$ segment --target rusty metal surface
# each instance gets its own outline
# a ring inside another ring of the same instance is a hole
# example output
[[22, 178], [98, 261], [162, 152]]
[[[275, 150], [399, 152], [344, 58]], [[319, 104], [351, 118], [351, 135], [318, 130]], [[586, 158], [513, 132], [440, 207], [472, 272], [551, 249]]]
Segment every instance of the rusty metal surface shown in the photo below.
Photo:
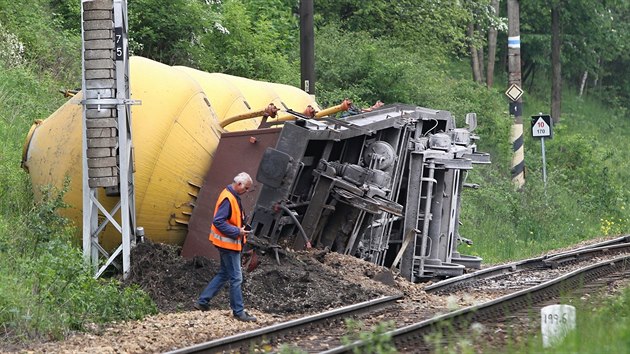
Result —
[[188, 233], [182, 249], [182, 256], [188, 258], [196, 256], [202, 256], [213, 259], [218, 259], [218, 252], [208, 239], [209, 232], [216, 200], [219, 194], [226, 186], [232, 182], [234, 176], [241, 172], [248, 172], [253, 180], [253, 185], [249, 192], [241, 196], [243, 207], [248, 219], [252, 211], [260, 191], [260, 184], [256, 180], [256, 173], [262, 156], [266, 148], [275, 146], [281, 129], [277, 128], [264, 129], [227, 133], [222, 135], [211, 166], [206, 175], [201, 189], [198, 195], [188, 226]]

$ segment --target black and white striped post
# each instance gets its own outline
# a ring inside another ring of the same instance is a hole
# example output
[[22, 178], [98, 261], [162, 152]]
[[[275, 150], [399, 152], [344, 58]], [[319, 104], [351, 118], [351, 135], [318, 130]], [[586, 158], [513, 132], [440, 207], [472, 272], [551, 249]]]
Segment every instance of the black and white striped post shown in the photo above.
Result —
[[510, 140], [513, 147], [513, 153], [511, 165], [511, 172], [512, 182], [517, 189], [522, 188], [525, 183], [524, 142], [523, 135], [522, 108], [522, 97], [523, 91], [521, 87], [520, 35], [519, 4], [519, 0], [508, 0], [508, 66], [509, 72], [508, 83], [509, 87], [505, 94], [510, 98], [510, 115], [514, 116], [511, 132]]

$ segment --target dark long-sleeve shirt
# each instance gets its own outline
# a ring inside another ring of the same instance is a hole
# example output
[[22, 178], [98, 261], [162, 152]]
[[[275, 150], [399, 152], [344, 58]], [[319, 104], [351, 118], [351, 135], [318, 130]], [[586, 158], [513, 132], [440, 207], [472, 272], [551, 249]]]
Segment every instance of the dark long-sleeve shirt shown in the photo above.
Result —
[[[229, 200], [226, 197], [221, 203], [214, 216], [213, 225], [224, 235], [231, 238], [235, 239], [239, 236], [240, 232], [239, 228], [233, 225], [228, 222], [231, 216], [231, 208]], [[240, 197], [234, 190], [231, 185], [228, 185], [227, 188], [235, 197], [239, 205], [240, 209], [242, 210], [241, 202]]]

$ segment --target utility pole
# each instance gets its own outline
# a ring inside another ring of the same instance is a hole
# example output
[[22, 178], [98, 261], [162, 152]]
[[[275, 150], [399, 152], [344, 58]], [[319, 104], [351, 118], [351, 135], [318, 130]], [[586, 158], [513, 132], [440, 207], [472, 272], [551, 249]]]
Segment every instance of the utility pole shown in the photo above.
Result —
[[558, 123], [560, 121], [561, 113], [562, 89], [561, 62], [561, 31], [562, 33], [560, 14], [561, 8], [560, 10], [561, 5], [557, 2], [553, 2], [551, 13], [551, 18], [552, 40], [551, 44], [552, 52], [552, 81], [551, 104], [551, 115], [554, 123]]
[[510, 114], [514, 116], [513, 121], [510, 138], [513, 148], [513, 153], [511, 165], [511, 172], [512, 182], [517, 189], [520, 189], [525, 183], [524, 171], [525, 167], [524, 158], [524, 141], [523, 136], [521, 75], [520, 40], [519, 0], [507, 0], [508, 26], [508, 67], [509, 71], [508, 82], [508, 92], [511, 90], [521, 93], [512, 97], [516, 98], [510, 104]]
[[314, 10], [313, 0], [301, 0], [300, 5], [300, 44], [301, 66], [301, 89], [314, 96], [315, 92], [314, 48], [314, 24], [313, 20]]

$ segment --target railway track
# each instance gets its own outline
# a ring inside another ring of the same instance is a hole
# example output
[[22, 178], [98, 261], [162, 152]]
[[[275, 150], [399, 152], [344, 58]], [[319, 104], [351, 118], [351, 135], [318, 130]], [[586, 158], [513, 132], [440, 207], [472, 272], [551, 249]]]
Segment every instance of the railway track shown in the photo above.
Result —
[[[579, 290], [586, 286], [592, 289], [605, 286], [611, 281], [630, 276], [630, 254], [620, 257], [584, 267], [541, 284], [515, 292], [479, 305], [472, 306], [411, 325], [388, 332], [396, 348], [402, 353], [408, 353], [431, 352], [431, 347], [425, 340], [426, 335], [436, 331], [442, 331], [444, 327], [440, 324], [449, 323], [449, 330], [466, 328], [475, 323], [486, 324], [515, 316], [524, 310], [530, 313], [535, 313], [549, 301]], [[369, 344], [360, 340], [353, 343], [322, 352], [326, 354], [339, 353], [350, 353]]]
[[237, 352], [248, 353], [254, 348], [258, 348], [262, 347], [267, 348], [277, 342], [284, 342], [289, 335], [302, 335], [318, 328], [326, 328], [342, 324], [344, 319], [350, 316], [355, 316], [364, 313], [371, 313], [381, 308], [394, 305], [396, 301], [402, 298], [402, 295], [395, 295], [376, 299], [310, 316], [262, 328], [236, 335], [207, 342], [170, 352], [171, 354]]
[[620, 238], [572, 250], [485, 269], [477, 272], [450, 279], [427, 286], [425, 290], [435, 296], [469, 296], [473, 294], [486, 301], [454, 311], [446, 306], [432, 306], [426, 303], [402, 300], [402, 295], [377, 299], [311, 316], [176, 350], [169, 353], [278, 352], [284, 346], [300, 349], [309, 353], [348, 353], [360, 349], [368, 343], [357, 341], [348, 344], [345, 320], [351, 319], [369, 329], [376, 324], [389, 323], [395, 327], [388, 333], [399, 352], [430, 352], [430, 346], [424, 339], [426, 335], [441, 330], [441, 324], [448, 323], [450, 328], [465, 328], [473, 323], [485, 324], [508, 321], [524, 311], [531, 313], [559, 296], [583, 289], [597, 289], [616, 279], [628, 277], [630, 268], [630, 235]]
[[513, 275], [530, 271], [554, 269], [564, 265], [578, 264], [587, 261], [601, 257], [609, 257], [618, 254], [630, 251], [630, 236], [627, 235], [622, 237], [582, 247], [576, 249], [510, 263], [496, 266], [480, 270], [473, 273], [447, 279], [428, 286], [423, 289], [428, 293], [442, 293], [455, 291], [471, 287], [477, 282], [484, 280], [499, 280]]

